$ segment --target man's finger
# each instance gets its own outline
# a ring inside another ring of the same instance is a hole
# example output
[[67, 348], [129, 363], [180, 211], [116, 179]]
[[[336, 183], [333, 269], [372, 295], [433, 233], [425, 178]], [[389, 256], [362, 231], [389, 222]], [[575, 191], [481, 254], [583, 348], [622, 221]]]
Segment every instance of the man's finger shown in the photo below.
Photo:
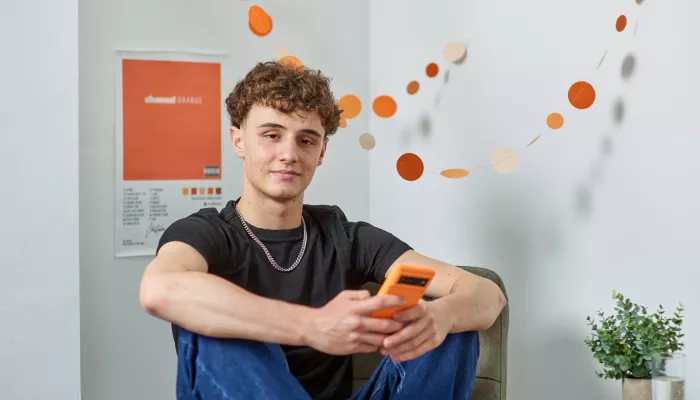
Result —
[[419, 304], [415, 306], [395, 314], [393, 318], [397, 321], [403, 322], [407, 322], [417, 320], [425, 315], [425, 310], [422, 305]]
[[361, 317], [361, 322], [362, 330], [370, 332], [374, 332], [388, 334], [392, 334], [396, 332], [401, 329], [405, 325], [401, 322], [389, 319], [381, 318]]
[[357, 303], [355, 310], [362, 314], [366, 314], [383, 309], [387, 308], [400, 306], [404, 305], [404, 301], [401, 297], [393, 295], [378, 295], [367, 299], [362, 300]]
[[355, 352], [358, 353], [373, 353], [377, 351], [377, 346], [375, 346], [368, 344], [362, 344], [357, 347], [357, 348]]
[[417, 358], [434, 349], [431, 341], [427, 339], [415, 348], [402, 353], [392, 354], [392, 359], [397, 362], [402, 362], [409, 361], [413, 359]]
[[396, 333], [386, 338], [384, 342], [383, 341], [383, 346], [390, 350], [393, 354], [395, 348], [396, 348], [405, 342], [410, 340], [420, 335], [424, 331], [427, 326], [428, 321], [424, 319], [420, 319], [411, 324], [408, 325]]
[[396, 344], [388, 348], [389, 352], [393, 355], [400, 355], [412, 351], [416, 349], [423, 343], [427, 341], [430, 337], [430, 330], [424, 329], [406, 340]]
[[364, 333], [360, 333], [359, 338], [360, 341], [365, 344], [369, 344], [373, 345], [375, 349], [381, 347], [384, 340], [386, 336], [381, 334], [366, 332], [362, 332]]
[[371, 293], [367, 290], [346, 290], [340, 293], [342, 294], [342, 295], [351, 300], [363, 300], [368, 299], [371, 297]]

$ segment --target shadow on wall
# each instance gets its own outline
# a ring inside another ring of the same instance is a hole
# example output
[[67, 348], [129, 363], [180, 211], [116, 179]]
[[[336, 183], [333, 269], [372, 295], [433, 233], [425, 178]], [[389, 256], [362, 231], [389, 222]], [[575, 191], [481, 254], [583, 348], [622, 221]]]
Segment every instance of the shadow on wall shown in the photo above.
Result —
[[401, 132], [400, 146], [404, 149], [409, 148], [411, 143], [414, 139], [421, 140], [429, 140], [433, 133], [433, 128], [432, 117], [430, 113], [424, 111], [418, 118], [412, 126], [404, 127]]
[[582, 216], [590, 216], [593, 210], [593, 204], [595, 189], [602, 181], [604, 173], [605, 164], [609, 160], [613, 153], [613, 139], [624, 119], [625, 113], [625, 105], [622, 99], [618, 98], [614, 103], [612, 112], [613, 116], [613, 127], [601, 137], [599, 151], [590, 167], [589, 175], [585, 181], [579, 184], [576, 190], [574, 200], [575, 208], [577, 213]]
[[[623, 124], [626, 114], [626, 106], [622, 98], [618, 98], [614, 101], [611, 113], [612, 119], [612, 125], [610, 130], [603, 135], [600, 143], [599, 152], [596, 156], [590, 168], [589, 176], [576, 187], [574, 195], [574, 207], [578, 215], [586, 217], [590, 216], [593, 210], [593, 203], [596, 186], [602, 182], [605, 164], [609, 160], [613, 153], [613, 138]], [[621, 77], [623, 81], [628, 81], [633, 76], [637, 66], [636, 58], [631, 53], [624, 58], [620, 70]]]
[[537, 371], [538, 376], [535, 380], [543, 399], [592, 400], [615, 400], [619, 398], [619, 394], [614, 390], [615, 382], [611, 381], [605, 381], [595, 375], [596, 368], [598, 368], [581, 338], [579, 332], [564, 330], [552, 330], [551, 335], [542, 337], [532, 354], [540, 359], [533, 364], [547, 367]]
[[[404, 149], [408, 148], [411, 142], [415, 138], [425, 140], [430, 139], [434, 132], [433, 129], [433, 118], [430, 111], [423, 111], [415, 122], [413, 126], [403, 128], [401, 132], [401, 139], [400, 144]], [[450, 80], [450, 70], [446, 69], [443, 75], [443, 84], [437, 92], [434, 99], [434, 107], [439, 107], [442, 98], [442, 94]]]
[[[538, 247], [532, 234], [536, 224], [529, 203], [536, 201], [527, 194], [516, 196], [518, 188], [507, 183], [493, 185], [489, 190], [488, 198], [483, 201], [484, 207], [475, 219], [469, 221], [469, 225], [480, 227], [477, 241], [474, 246], [480, 248], [479, 252], [485, 255], [483, 267], [493, 269], [500, 274], [505, 284], [509, 299], [510, 315], [508, 347], [508, 391], [516, 397], [528, 398], [526, 394], [539, 393], [537, 375], [541, 365], [537, 359], [539, 350], [532, 345], [537, 338], [533, 336], [530, 327], [533, 316], [531, 311], [538, 309], [537, 298], [531, 294], [536, 293], [541, 282], [537, 279], [543, 266], [536, 263]], [[534, 367], [525, 369], [515, 366], [531, 365]]]

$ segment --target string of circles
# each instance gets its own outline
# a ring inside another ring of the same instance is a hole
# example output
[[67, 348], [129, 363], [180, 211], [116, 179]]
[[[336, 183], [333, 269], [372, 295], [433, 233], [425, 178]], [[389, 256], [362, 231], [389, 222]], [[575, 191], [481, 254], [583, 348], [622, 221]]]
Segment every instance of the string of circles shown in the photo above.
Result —
[[[596, 92], [591, 83], [582, 80], [572, 83], [568, 91], [568, 101], [571, 106], [579, 110], [589, 109], [594, 103], [596, 98]], [[426, 171], [423, 161], [419, 155], [409, 152], [399, 156], [396, 163], [396, 169], [400, 177], [408, 181], [418, 180]], [[491, 155], [491, 164], [486, 165], [498, 173], [512, 173], [518, 169], [518, 154], [514, 148], [496, 148]], [[259, 6], [253, 4], [248, 11], [249, 27], [252, 33], [261, 37], [267, 36], [273, 29], [272, 17]], [[362, 112], [362, 103], [358, 96], [349, 93], [339, 99], [338, 106], [343, 110], [339, 128], [346, 128], [349, 120], [357, 117]], [[392, 118], [398, 110], [398, 104], [392, 95], [384, 94], [375, 97], [372, 102], [372, 111], [379, 118]], [[458, 65], [463, 63], [467, 55], [467, 46], [459, 41], [446, 44], [442, 53], [447, 62]], [[289, 48], [281, 46], [274, 49], [274, 56], [282, 63], [292, 68], [304, 68], [303, 62], [291, 54]], [[546, 116], [545, 123], [552, 130], [562, 129], [565, 119], [560, 112], [552, 112]], [[464, 178], [470, 175], [470, 171], [476, 169], [453, 168], [440, 171], [439, 174], [445, 178], [456, 179]], [[371, 133], [362, 133], [359, 138], [359, 143], [366, 151], [375, 148], [376, 140]], [[440, 73], [440, 66], [435, 62], [429, 62], [425, 68], [424, 72], [428, 79], [435, 79]], [[412, 80], [406, 85], [405, 92], [412, 97], [420, 91], [420, 81]], [[621, 14], [615, 21], [616, 32], [623, 32], [627, 26], [627, 17]], [[632, 68], [633, 59], [627, 58], [623, 64], [623, 70]], [[526, 147], [533, 145], [541, 136], [537, 135]], [[643, 0], [635, 0], [636, 4], [641, 5]], [[597, 66], [600, 67], [607, 51]]]

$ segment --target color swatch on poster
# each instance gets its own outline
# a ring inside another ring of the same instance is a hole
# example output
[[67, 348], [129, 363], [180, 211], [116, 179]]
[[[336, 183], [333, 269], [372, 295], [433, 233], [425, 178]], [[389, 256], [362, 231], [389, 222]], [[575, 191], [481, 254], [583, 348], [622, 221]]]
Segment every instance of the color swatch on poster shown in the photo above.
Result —
[[222, 195], [222, 187], [218, 187], [198, 188], [190, 188], [184, 187], [186, 188], [182, 188], [182, 195], [190, 195], [195, 196], [204, 194], [206, 190], [207, 195]]
[[220, 64], [216, 63], [123, 59], [122, 64], [123, 156], [123, 181], [150, 180], [176, 180], [221, 179], [221, 168], [222, 148]]

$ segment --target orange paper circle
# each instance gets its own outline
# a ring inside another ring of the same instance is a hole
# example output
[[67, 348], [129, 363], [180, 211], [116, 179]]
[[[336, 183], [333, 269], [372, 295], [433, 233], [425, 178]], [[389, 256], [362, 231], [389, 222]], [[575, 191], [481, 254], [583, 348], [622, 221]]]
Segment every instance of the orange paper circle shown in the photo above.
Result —
[[439, 68], [437, 64], [435, 63], [430, 63], [426, 68], [426, 75], [431, 78], [436, 77], [439, 72]]
[[626, 27], [627, 23], [627, 17], [624, 15], [620, 15], [617, 20], [616, 23], [616, 29], [618, 32], [622, 32]]
[[256, 29], [252, 24], [250, 21], [248, 23], [250, 31], [254, 34], [258, 36], [266, 36], [263, 34], [259, 33]]
[[562, 115], [558, 113], [552, 113], [550, 114], [549, 114], [546, 121], [548, 126], [552, 129], [559, 129], [563, 126], [564, 122], [564, 119]]
[[573, 84], [570, 88], [568, 93], [568, 97], [570, 102], [572, 106], [578, 109], [586, 109], [592, 106], [595, 100], [596, 95], [593, 86], [589, 83], [584, 81], [580, 81]]
[[407, 90], [406, 88], [408, 94], [412, 95], [416, 94], [419, 90], [420, 86], [419, 82], [415, 81], [411, 81], [407, 86]]
[[251, 6], [248, 13], [249, 25], [250, 30], [255, 34], [259, 36], [264, 36], [268, 35], [271, 31], [273, 26], [271, 17], [259, 6]]
[[354, 118], [360, 114], [361, 110], [361, 101], [357, 96], [353, 95], [346, 95], [341, 98], [338, 103], [338, 106], [342, 111], [343, 118], [350, 119]]
[[424, 167], [423, 162], [419, 156], [413, 153], [405, 153], [398, 158], [396, 166], [398, 174], [404, 179], [408, 181], [414, 181], [420, 178], [424, 171]]
[[463, 178], [469, 175], [469, 171], [468, 171], [464, 169], [448, 169], [441, 171], [441, 175], [447, 178], [456, 179]]
[[279, 62], [284, 65], [291, 68], [301, 70], [305, 69], [304, 68], [304, 64], [297, 58], [293, 56], [289, 55], [288, 56], [282, 57]]
[[373, 103], [373, 110], [378, 117], [385, 118], [390, 118], [396, 113], [397, 109], [397, 105], [394, 99], [387, 95], [383, 95], [376, 97]]

